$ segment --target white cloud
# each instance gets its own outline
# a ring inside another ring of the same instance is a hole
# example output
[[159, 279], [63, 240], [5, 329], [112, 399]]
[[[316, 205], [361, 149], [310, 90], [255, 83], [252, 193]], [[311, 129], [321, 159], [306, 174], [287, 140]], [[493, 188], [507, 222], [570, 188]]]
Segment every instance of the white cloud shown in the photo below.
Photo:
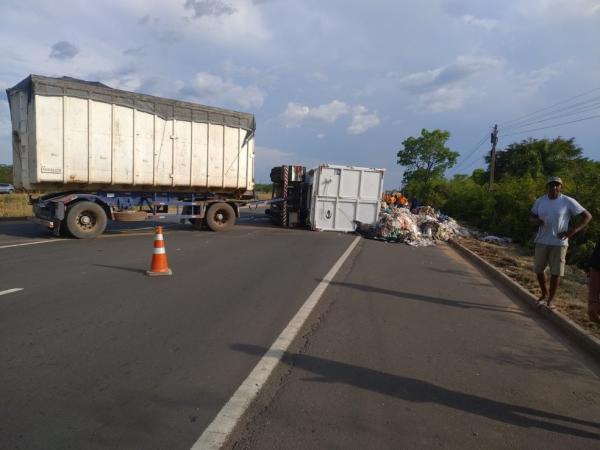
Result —
[[139, 91], [143, 84], [143, 80], [140, 74], [139, 74], [132, 68], [118, 68], [113, 70], [108, 70], [93, 72], [89, 72], [81, 77], [90, 81], [98, 81], [105, 84], [110, 87], [123, 90], [132, 91]]
[[430, 112], [437, 113], [453, 110], [458, 110], [463, 106], [468, 95], [466, 91], [461, 88], [455, 87], [441, 87], [430, 92], [425, 93], [419, 96], [420, 106], [425, 110]]
[[407, 88], [417, 88], [435, 86], [440, 86], [460, 82], [474, 76], [491, 70], [495, 70], [503, 65], [503, 60], [491, 57], [463, 56], [458, 56], [453, 63], [442, 67], [422, 72], [414, 73], [400, 78], [399, 82], [400, 86]]
[[236, 48], [245, 47], [263, 48], [271, 37], [270, 28], [265, 22], [260, 8], [256, 8], [250, 0], [231, 0], [227, 1], [215, 0], [187, 0], [187, 4], [200, 5], [199, 9], [192, 7], [193, 13], [190, 18], [188, 31], [191, 37], [198, 36], [221, 45], [232, 46]]
[[220, 65], [221, 69], [228, 75], [232, 76], [237, 75], [253, 77], [257, 77], [260, 72], [257, 68], [240, 65], [235, 64], [232, 60], [224, 60]]
[[246, 109], [262, 106], [266, 94], [259, 88], [255, 86], [242, 86], [220, 77], [206, 72], [199, 72], [193, 80], [180, 90], [183, 95], [191, 97], [205, 103], [214, 104], [214, 103], [225, 106], [231, 105], [240, 107]]
[[537, 91], [544, 85], [561, 74], [561, 69], [553, 66], [550, 66], [539, 69], [517, 74], [510, 74], [511, 83], [513, 87], [513, 92], [516, 92], [524, 94], [528, 96]]
[[193, 11], [194, 18], [199, 18], [205, 16], [217, 16], [234, 14], [236, 10], [232, 5], [227, 2], [220, 0], [186, 0], [185, 4], [185, 8]]
[[573, 18], [592, 18], [600, 13], [600, 2], [597, 0], [529, 0], [525, 2], [516, 2], [517, 9], [523, 16], [539, 20], [545, 18], [556, 20], [563, 20]]
[[328, 80], [328, 76], [324, 73], [319, 71], [315, 71], [308, 75], [307, 76], [306, 78], [311, 81], [319, 82], [323, 82]]
[[380, 124], [380, 120], [377, 115], [378, 114], [368, 112], [367, 108], [359, 105], [353, 108], [353, 116], [352, 123], [347, 129], [348, 132], [355, 135], [364, 133], [370, 128], [378, 126]]
[[350, 113], [350, 107], [345, 103], [338, 100], [334, 100], [329, 103], [320, 105], [316, 107], [311, 107], [292, 102], [288, 103], [286, 110], [283, 114], [283, 116], [286, 127], [300, 127], [304, 120], [311, 119], [319, 120], [331, 123], [335, 122], [339, 117]]
[[326, 134], [322, 133], [320, 133], [316, 135], [316, 138], [320, 140], [325, 138], [326, 136]]
[[364, 92], [369, 95], [376, 93], [391, 93], [401, 89], [415, 93], [434, 92], [443, 86], [461, 84], [476, 76], [501, 69], [505, 64], [504, 60], [500, 58], [487, 56], [480, 56], [463, 55], [456, 57], [451, 64], [423, 71], [411, 73], [403, 75], [393, 72], [388, 73], [384, 77], [370, 81], [367, 86]]
[[462, 20], [468, 24], [482, 27], [488, 31], [495, 29], [498, 25], [499, 22], [497, 20], [481, 18], [468, 14], [462, 16]]
[[[369, 113], [368, 109], [361, 105], [351, 106], [344, 102], [338, 100], [334, 100], [329, 103], [320, 105], [315, 107], [311, 107], [296, 103], [290, 102], [282, 115], [286, 127], [300, 127], [305, 120], [316, 120], [331, 123], [336, 122], [340, 117], [350, 115], [352, 116], [352, 122], [347, 128], [348, 133], [353, 134], [360, 134], [371, 128], [380, 124], [380, 120], [375, 113]], [[317, 138], [321, 139], [324, 135], [319, 134]]]

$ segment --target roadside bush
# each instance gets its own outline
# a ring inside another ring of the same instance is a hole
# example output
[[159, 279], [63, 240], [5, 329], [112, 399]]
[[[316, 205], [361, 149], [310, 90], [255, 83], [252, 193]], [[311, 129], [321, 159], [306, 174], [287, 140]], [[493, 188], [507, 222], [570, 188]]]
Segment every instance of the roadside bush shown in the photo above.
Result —
[[14, 194], [10, 194], [0, 195], [0, 217], [24, 217], [33, 215], [32, 208], [28, 203], [28, 194], [16, 193]]
[[509, 237], [526, 248], [533, 248], [533, 240], [536, 230], [529, 222], [530, 210], [536, 198], [546, 193], [546, 176], [561, 176], [564, 183], [563, 192], [574, 198], [595, 217], [587, 227], [571, 239], [567, 261], [571, 264], [584, 265], [595, 245], [600, 239], [600, 163], [582, 157], [582, 150], [576, 146], [574, 139], [559, 138], [552, 140], [540, 140], [530, 139], [509, 145], [505, 151], [499, 151], [497, 155], [496, 173], [497, 181], [490, 191], [488, 183], [489, 172], [478, 168], [470, 175], [456, 175], [451, 181], [440, 177], [424, 181], [410, 180], [403, 189], [410, 197], [415, 196], [424, 204], [428, 204], [458, 219], [487, 232]]

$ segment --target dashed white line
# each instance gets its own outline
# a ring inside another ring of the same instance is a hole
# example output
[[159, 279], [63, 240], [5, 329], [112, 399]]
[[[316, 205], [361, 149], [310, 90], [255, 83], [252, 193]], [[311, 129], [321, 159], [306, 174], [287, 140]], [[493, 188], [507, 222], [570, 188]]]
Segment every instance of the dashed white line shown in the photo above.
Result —
[[68, 240], [69, 239], [48, 239], [50, 240], [36, 241], [22, 243], [0, 246], [0, 249], [8, 248], [13, 247], [26, 246], [33, 245], [50, 243]]
[[221, 448], [242, 416], [268, 379], [270, 375], [285, 353], [330, 283], [360, 240], [357, 236], [350, 245], [313, 291], [297, 313], [244, 381], [199, 438], [193, 446], [191, 450], [215, 450]]
[[24, 289], [22, 288], [12, 288], [14, 289], [9, 289], [4, 291], [0, 291], [0, 296], [5, 295], [16, 292], [21, 291]]

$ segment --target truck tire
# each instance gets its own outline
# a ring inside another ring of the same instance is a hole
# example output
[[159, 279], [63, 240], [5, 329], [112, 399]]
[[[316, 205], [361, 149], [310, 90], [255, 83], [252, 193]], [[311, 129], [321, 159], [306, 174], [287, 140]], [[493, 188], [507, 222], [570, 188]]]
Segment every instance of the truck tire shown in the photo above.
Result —
[[235, 212], [232, 206], [226, 203], [218, 202], [220, 203], [213, 203], [208, 209], [206, 216], [206, 225], [213, 231], [226, 231], [232, 228], [235, 223]]
[[66, 227], [69, 233], [74, 237], [79, 239], [94, 238], [103, 233], [107, 224], [107, 217], [105, 212], [101, 206], [96, 203], [88, 201], [83, 201], [75, 204], [68, 209], [65, 222]]

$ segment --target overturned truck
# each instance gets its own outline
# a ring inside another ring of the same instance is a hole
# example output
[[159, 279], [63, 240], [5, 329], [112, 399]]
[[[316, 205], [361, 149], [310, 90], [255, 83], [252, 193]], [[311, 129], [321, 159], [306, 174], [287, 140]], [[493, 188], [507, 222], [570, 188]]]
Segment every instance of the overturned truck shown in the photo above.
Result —
[[356, 230], [358, 223], [367, 224], [374, 224], [378, 221], [380, 199], [383, 191], [384, 169], [327, 164], [321, 164], [316, 168], [308, 170], [302, 166], [289, 165], [274, 167], [271, 171], [271, 180], [273, 184], [272, 203], [267, 213], [275, 224], [286, 227], [306, 226], [316, 231], [336, 231], [351, 232]]
[[239, 216], [239, 208], [251, 198], [254, 184], [255, 117], [251, 114], [114, 89], [103, 84], [65, 77], [57, 78], [31, 75], [7, 91], [12, 123], [14, 184], [17, 188], [45, 194], [32, 201], [36, 221], [48, 226], [57, 234], [62, 233], [79, 238], [96, 237], [104, 231], [108, 220], [137, 220], [159, 217], [169, 205], [174, 206], [181, 221], [189, 221], [197, 228], [205, 226], [215, 231], [228, 230]]

